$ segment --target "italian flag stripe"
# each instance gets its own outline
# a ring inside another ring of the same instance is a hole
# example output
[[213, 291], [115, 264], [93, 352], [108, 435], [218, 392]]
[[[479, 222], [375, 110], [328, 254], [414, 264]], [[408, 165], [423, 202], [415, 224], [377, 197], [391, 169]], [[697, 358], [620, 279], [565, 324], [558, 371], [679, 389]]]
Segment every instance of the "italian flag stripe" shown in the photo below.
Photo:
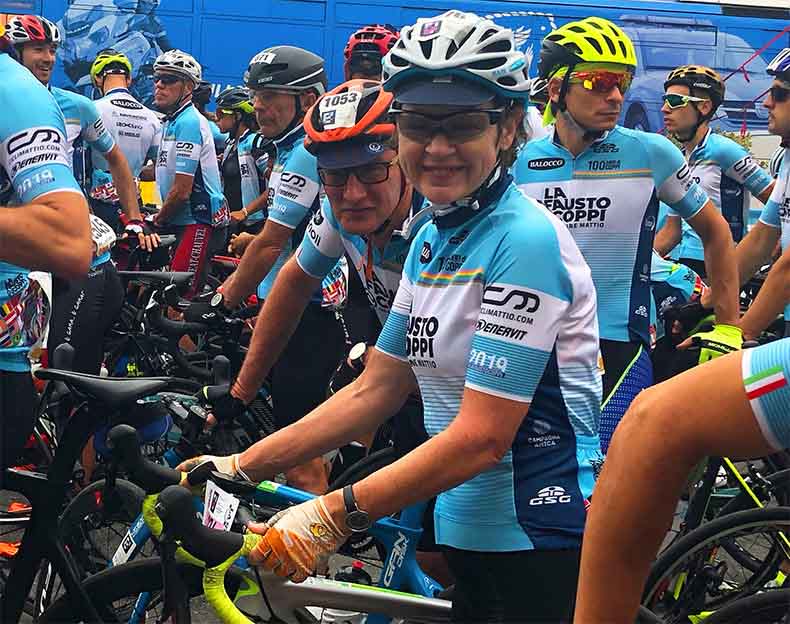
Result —
[[748, 398], [751, 400], [788, 385], [781, 365], [763, 371], [748, 378], [744, 382]]

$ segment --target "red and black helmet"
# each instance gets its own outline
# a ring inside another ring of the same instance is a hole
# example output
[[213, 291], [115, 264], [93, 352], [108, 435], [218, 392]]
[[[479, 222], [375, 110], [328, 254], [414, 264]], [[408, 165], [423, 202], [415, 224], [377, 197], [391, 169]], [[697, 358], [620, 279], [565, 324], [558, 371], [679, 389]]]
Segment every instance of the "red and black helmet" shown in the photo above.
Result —
[[[351, 35], [344, 49], [344, 67], [345, 79], [349, 80], [352, 73], [352, 64], [359, 63], [362, 71], [372, 69], [377, 63], [380, 68], [381, 60], [392, 48], [399, 38], [399, 33], [394, 27], [388, 24], [373, 24], [362, 27]], [[366, 62], [371, 65], [370, 69], [364, 66]]]
[[3, 38], [14, 46], [18, 46], [27, 43], [52, 43], [58, 45], [62, 42], [60, 32], [55, 24], [49, 20], [43, 17], [34, 15], [16, 15], [10, 19], [7, 23], [3, 34]]

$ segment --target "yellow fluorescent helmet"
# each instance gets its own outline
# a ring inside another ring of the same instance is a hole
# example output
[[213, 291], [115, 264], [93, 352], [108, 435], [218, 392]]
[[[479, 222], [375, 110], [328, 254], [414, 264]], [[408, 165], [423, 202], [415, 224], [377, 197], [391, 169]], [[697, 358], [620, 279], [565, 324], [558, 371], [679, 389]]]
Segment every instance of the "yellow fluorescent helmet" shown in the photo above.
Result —
[[132, 65], [128, 58], [123, 54], [112, 49], [107, 49], [99, 52], [90, 69], [90, 75], [94, 83], [105, 69], [112, 64], [121, 65], [127, 72], [131, 77], [132, 71]]

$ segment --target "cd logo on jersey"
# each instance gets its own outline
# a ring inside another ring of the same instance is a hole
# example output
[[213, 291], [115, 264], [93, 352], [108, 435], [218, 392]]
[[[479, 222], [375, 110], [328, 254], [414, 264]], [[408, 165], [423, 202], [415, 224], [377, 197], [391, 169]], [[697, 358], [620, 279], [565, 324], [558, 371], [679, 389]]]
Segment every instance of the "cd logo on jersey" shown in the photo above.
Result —
[[482, 299], [482, 303], [500, 307], [508, 306], [515, 311], [523, 311], [526, 313], [535, 313], [540, 307], [540, 298], [537, 294], [527, 291], [514, 288], [506, 288], [502, 286], [490, 285], [484, 291]]
[[564, 166], [565, 162], [564, 158], [541, 158], [537, 159], [528, 160], [528, 168], [535, 170], [550, 170], [560, 168]]
[[142, 105], [134, 101], [123, 99], [111, 99], [110, 103], [117, 107], [122, 108], [133, 110], [139, 110], [144, 109]]
[[426, 264], [430, 262], [432, 258], [432, 254], [431, 247], [429, 242], [425, 241], [420, 254], [419, 259], [422, 264]]
[[26, 147], [37, 145], [43, 145], [49, 143], [53, 143], [57, 144], [61, 142], [61, 138], [60, 134], [57, 130], [50, 128], [35, 128], [37, 129], [25, 131], [12, 137], [8, 142], [7, 147], [7, 152], [9, 156]]

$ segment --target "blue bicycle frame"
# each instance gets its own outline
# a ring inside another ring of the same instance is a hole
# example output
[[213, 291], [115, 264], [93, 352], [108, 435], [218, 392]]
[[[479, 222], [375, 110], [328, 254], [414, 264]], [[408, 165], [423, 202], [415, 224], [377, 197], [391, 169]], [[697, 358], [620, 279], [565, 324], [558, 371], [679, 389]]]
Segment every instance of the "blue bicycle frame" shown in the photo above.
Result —
[[[444, 588], [421, 570], [416, 559], [416, 550], [422, 531], [422, 520], [427, 503], [422, 502], [408, 507], [401, 511], [399, 518], [386, 517], [379, 520], [367, 531], [383, 545], [387, 553], [378, 583], [379, 587], [435, 598]], [[264, 481], [259, 484], [253, 499], [255, 503], [271, 507], [284, 508], [313, 499], [315, 494], [270, 481]], [[108, 565], [116, 565], [132, 559], [139, 549], [153, 536], [141, 513], [132, 524]], [[135, 611], [130, 620], [132, 624], [138, 621], [138, 616], [143, 614], [149, 597], [143, 593], [136, 602]], [[389, 617], [377, 614], [370, 614], [367, 619], [368, 624], [386, 624], [391, 621]], [[172, 449], [165, 454], [165, 460], [172, 468], [182, 461]], [[203, 510], [203, 500], [195, 496], [195, 507], [198, 512]], [[248, 567], [246, 561], [241, 560], [237, 563], [242, 567]]]

